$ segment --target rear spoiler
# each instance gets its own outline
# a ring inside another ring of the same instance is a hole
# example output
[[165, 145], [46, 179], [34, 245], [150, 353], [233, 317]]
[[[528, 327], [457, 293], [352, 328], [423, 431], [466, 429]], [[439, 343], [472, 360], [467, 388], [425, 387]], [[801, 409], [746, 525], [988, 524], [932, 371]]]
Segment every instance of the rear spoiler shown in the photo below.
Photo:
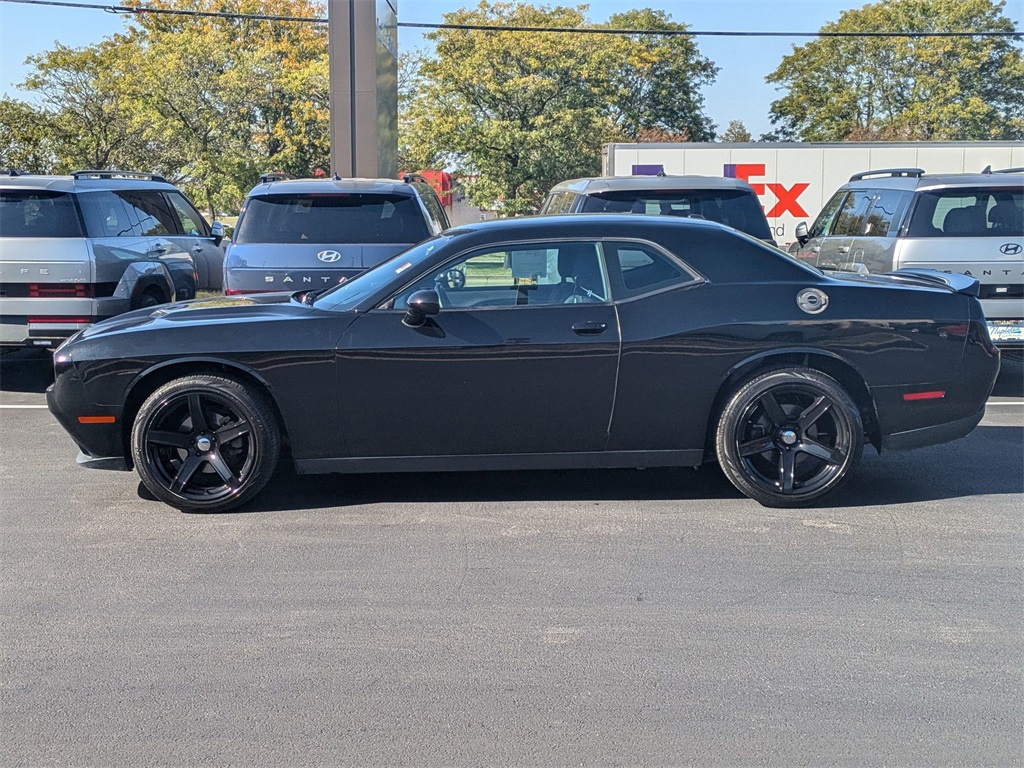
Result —
[[937, 270], [924, 268], [905, 268], [886, 273], [890, 277], [901, 281], [934, 287], [942, 287], [957, 293], [978, 297], [980, 293], [980, 283], [976, 278], [961, 273], [951, 272], [941, 272]]

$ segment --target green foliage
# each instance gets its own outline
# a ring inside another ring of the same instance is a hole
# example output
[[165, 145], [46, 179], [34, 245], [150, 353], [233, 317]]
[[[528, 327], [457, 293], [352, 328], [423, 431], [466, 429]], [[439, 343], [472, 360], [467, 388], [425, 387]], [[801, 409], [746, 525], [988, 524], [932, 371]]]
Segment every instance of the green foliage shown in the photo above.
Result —
[[[767, 79], [788, 92], [771, 106], [772, 122], [779, 127], [779, 137], [812, 141], [871, 140], [983, 140], [1024, 138], [1024, 61], [1019, 44], [1006, 37], [934, 38], [902, 38], [820, 38], [793, 51]], [[838, 22], [826, 25], [821, 31], [1016, 31], [1013, 22], [1002, 14], [1004, 2], [992, 0], [889, 0], [842, 13]]]
[[[426, 35], [436, 45], [434, 56], [421, 56], [412, 76], [417, 85], [400, 110], [400, 143], [407, 159], [441, 163], [471, 177], [466, 196], [475, 204], [510, 215], [535, 211], [551, 186], [564, 179], [599, 174], [602, 142], [637, 138], [645, 130], [671, 130], [692, 137], [708, 135], [712, 127], [700, 112], [702, 102], [695, 89], [714, 76], [714, 66], [700, 58], [688, 37], [653, 39], [645, 37], [451, 29], [445, 28]], [[586, 28], [585, 7], [537, 7], [522, 3], [486, 3], [444, 15], [444, 21], [451, 24], [575, 28]], [[662, 12], [637, 11], [612, 18], [607, 24], [617, 27], [653, 25], [677, 29]]]
[[24, 102], [5, 97], [0, 100], [0, 168], [21, 170], [34, 173], [53, 173], [57, 165], [59, 142], [56, 137], [59, 130], [49, 113]]
[[730, 121], [726, 130], [719, 139], [723, 142], [734, 142], [739, 143], [752, 141], [752, 136], [745, 126], [743, 122], [739, 120]]

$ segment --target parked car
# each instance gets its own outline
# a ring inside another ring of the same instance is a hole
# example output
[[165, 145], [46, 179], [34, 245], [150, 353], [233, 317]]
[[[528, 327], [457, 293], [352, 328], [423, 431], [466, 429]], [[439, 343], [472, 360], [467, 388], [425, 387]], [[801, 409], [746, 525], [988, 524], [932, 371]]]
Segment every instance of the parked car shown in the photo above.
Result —
[[874, 170], [856, 174], [830, 198], [809, 229], [805, 222], [797, 226], [797, 241], [789, 248], [798, 258], [824, 269], [876, 274], [906, 267], [922, 267], [967, 274], [980, 280], [980, 298], [995, 345], [1019, 357], [1024, 351], [1024, 178], [1024, 169], [1009, 169], [992, 173], [929, 175], [917, 168]]
[[266, 174], [248, 195], [227, 250], [224, 273], [225, 294], [234, 295], [290, 289], [323, 289], [351, 278], [416, 243], [449, 227], [449, 222], [434, 190], [419, 176], [408, 174], [401, 180], [377, 179], [296, 179], [280, 174]]
[[253, 498], [273, 474], [285, 434], [298, 473], [690, 466], [716, 460], [739, 490], [767, 506], [796, 506], [819, 502], [842, 486], [857, 466], [865, 440], [882, 452], [945, 442], [968, 434], [979, 422], [999, 368], [999, 354], [988, 337], [973, 277], [907, 269], [888, 276], [828, 275], [754, 239], [712, 222], [676, 218], [604, 215], [531, 217], [482, 222], [449, 230], [330, 290], [211, 299], [132, 313], [85, 330], [58, 349], [48, 407], [80, 447], [82, 464], [135, 469], [156, 498], [183, 510], [227, 510]]
[[586, 213], [635, 213], [705, 219], [725, 224], [774, 245], [774, 240], [762, 206], [752, 186], [741, 179], [700, 176], [662, 176], [641, 175], [624, 177], [581, 178], [558, 183], [548, 194], [540, 210], [540, 214]]
[[156, 174], [105, 170], [73, 172], [70, 176], [29, 175], [10, 170], [0, 176], [0, 345], [51, 347], [91, 323], [134, 309], [194, 297], [198, 287], [219, 287], [222, 261], [219, 224], [210, 227], [181, 193]]

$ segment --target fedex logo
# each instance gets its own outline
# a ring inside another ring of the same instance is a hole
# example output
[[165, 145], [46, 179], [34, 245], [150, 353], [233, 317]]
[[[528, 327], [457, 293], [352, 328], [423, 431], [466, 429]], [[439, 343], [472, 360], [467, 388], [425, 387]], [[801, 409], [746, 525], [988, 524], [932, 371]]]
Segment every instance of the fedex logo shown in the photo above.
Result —
[[765, 172], [765, 164], [725, 164], [723, 173], [724, 177], [740, 179], [749, 182], [758, 196], [765, 195], [765, 187], [776, 196], [777, 201], [773, 208], [765, 213], [768, 218], [778, 217], [788, 212], [794, 216], [807, 218], [808, 214], [799, 203], [797, 198], [809, 187], [809, 183], [795, 183], [788, 189], [780, 183], [755, 183], [751, 181], [751, 177], [764, 176]]

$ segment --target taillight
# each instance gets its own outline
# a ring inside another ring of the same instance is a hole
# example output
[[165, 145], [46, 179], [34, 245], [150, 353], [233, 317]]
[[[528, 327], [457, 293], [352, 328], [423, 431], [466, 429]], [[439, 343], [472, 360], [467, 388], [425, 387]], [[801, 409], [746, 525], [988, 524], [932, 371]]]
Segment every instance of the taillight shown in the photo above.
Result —
[[225, 289], [225, 296], [241, 296], [253, 294], [281, 292], [282, 289], [270, 289], [264, 290], [248, 289], [244, 290], [238, 289]]
[[33, 298], [94, 298], [96, 294], [94, 284], [69, 284], [59, 283], [55, 284], [37, 283], [28, 285], [28, 297]]
[[73, 324], [86, 324], [91, 322], [90, 317], [75, 317], [71, 316], [67, 317], [47, 316], [28, 316], [28, 324], [58, 324], [62, 325]]

